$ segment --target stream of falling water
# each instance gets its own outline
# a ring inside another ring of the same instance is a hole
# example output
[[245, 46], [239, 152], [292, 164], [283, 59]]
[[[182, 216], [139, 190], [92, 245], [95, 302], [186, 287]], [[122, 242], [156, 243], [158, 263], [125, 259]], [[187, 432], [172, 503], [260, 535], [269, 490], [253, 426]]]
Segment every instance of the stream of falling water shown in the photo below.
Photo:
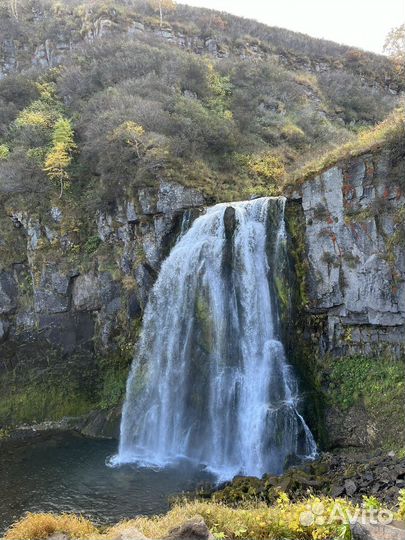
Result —
[[277, 305], [274, 296], [274, 270], [280, 258], [285, 256], [286, 236], [284, 218], [285, 199], [265, 197], [251, 201], [215, 205], [195, 221], [181, 237], [164, 263], [150, 296], [144, 317], [143, 328], [128, 381], [122, 420], [119, 453], [113, 460], [116, 464], [136, 461], [145, 465], [165, 465], [182, 455], [206, 466], [222, 478], [229, 478], [236, 474], [260, 476], [265, 472], [280, 473], [288, 457], [313, 457], [317, 451], [315, 441], [299, 410], [300, 398], [296, 377], [286, 358], [279, 335]]

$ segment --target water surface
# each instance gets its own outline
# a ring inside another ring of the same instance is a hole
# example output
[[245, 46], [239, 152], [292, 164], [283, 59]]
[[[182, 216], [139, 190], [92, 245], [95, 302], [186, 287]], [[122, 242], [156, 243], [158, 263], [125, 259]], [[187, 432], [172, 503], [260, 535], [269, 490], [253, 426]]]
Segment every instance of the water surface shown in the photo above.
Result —
[[114, 523], [122, 519], [132, 517], [138, 514], [150, 515], [167, 511], [169, 507], [168, 498], [186, 491], [191, 491], [203, 483], [214, 481], [213, 477], [185, 460], [172, 466], [162, 469], [141, 468], [135, 465], [128, 465], [117, 468], [110, 468], [105, 465], [106, 459], [117, 451], [117, 443], [113, 441], [87, 439], [77, 435], [63, 433], [44, 436], [24, 442], [5, 444], [0, 447], [0, 534], [14, 521], [28, 511], [37, 512], [77, 512], [100, 524]]

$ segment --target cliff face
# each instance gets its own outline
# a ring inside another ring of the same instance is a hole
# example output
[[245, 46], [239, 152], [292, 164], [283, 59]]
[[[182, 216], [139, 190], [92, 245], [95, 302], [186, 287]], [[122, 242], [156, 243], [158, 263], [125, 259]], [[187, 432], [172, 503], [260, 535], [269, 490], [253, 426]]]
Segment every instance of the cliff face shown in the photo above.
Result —
[[394, 178], [388, 152], [382, 152], [377, 155], [365, 155], [334, 167], [303, 185], [302, 194], [302, 206], [305, 217], [309, 272], [309, 304], [311, 312], [325, 316], [325, 331], [320, 344], [321, 352], [339, 355], [390, 353], [399, 356], [403, 353], [405, 342], [405, 254], [403, 177]]
[[[204, 203], [203, 197], [196, 190], [161, 181], [159, 188], [141, 188], [134, 198], [118, 204], [113, 211], [96, 215], [98, 234], [90, 239], [86, 253], [75, 259], [63, 247], [70, 246], [72, 230], [65, 233], [63, 212], [55, 206], [43, 220], [16, 212], [6, 217], [0, 240], [3, 250], [8, 249], [9, 266], [0, 272], [0, 344], [1, 350], [0, 377], [1, 394], [0, 407], [0, 425], [82, 414], [96, 408], [113, 406], [121, 400], [127, 374], [147, 297], [163, 259], [177, 236], [188, 224]], [[59, 248], [51, 249], [57, 239]]]
[[[389, 148], [344, 161], [303, 183], [300, 193], [295, 195], [295, 202], [300, 205], [301, 221], [300, 241], [304, 243], [301, 277], [305, 282], [303, 289], [303, 308], [299, 325], [305, 351], [300, 358], [300, 352], [295, 353], [296, 361], [310, 367], [312, 387], [323, 403], [325, 444], [335, 447], [382, 447], [403, 446], [405, 439], [405, 389], [404, 385], [405, 313], [405, 273], [404, 182], [403, 155], [395, 155]], [[312, 340], [313, 348], [306, 348]]]

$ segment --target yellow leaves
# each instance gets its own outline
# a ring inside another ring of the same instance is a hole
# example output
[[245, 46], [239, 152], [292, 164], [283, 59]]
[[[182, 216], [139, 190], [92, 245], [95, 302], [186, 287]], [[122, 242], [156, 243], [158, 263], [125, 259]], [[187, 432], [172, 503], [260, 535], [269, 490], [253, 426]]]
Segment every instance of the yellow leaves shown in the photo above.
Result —
[[388, 35], [386, 41], [384, 45], [384, 51], [390, 55], [395, 60], [401, 62], [405, 62], [405, 24], [403, 24], [398, 27], [391, 30]]
[[55, 97], [56, 91], [56, 87], [54, 83], [44, 82], [37, 82], [35, 85], [39, 93], [41, 98], [47, 100], [56, 98]]
[[159, 11], [161, 9], [167, 11], [171, 11], [176, 9], [176, 3], [172, 0], [148, 0], [148, 3], [151, 8], [155, 11]]
[[52, 102], [50, 103], [45, 100], [41, 99], [33, 101], [30, 105], [20, 112], [15, 122], [15, 125], [20, 128], [28, 126], [34, 126], [44, 128], [51, 128], [60, 114], [59, 109], [61, 108]]
[[71, 161], [71, 156], [69, 155], [67, 147], [62, 143], [56, 143], [47, 155], [45, 161], [44, 166], [44, 170], [48, 175], [51, 179], [55, 179], [66, 178], [67, 174], [66, 169], [70, 165]]
[[0, 144], [0, 161], [6, 160], [8, 157], [10, 153], [10, 151], [7, 145], [3, 144]]
[[288, 496], [285, 492], [281, 491], [277, 499], [277, 503], [279, 506], [283, 506], [289, 504], [290, 500]]
[[19, 127], [29, 126], [50, 127], [52, 122], [51, 118], [42, 112], [33, 111], [28, 109], [24, 109], [18, 116], [16, 120], [16, 125]]
[[398, 503], [398, 518], [402, 520], [405, 520], [405, 489], [401, 489], [399, 492]]
[[60, 198], [62, 195], [64, 186], [69, 178], [67, 170], [71, 162], [72, 158], [71, 153], [76, 147], [74, 140], [74, 133], [69, 119], [60, 117], [55, 124], [52, 139], [53, 145], [45, 157], [44, 170], [50, 179], [55, 180], [59, 180], [60, 184]]
[[72, 150], [77, 147], [74, 142], [74, 133], [69, 119], [62, 117], [60, 117], [55, 124], [54, 129], [52, 140], [54, 145], [59, 143], [64, 145], [68, 151]]
[[[18, 538], [44, 538], [43, 533], [46, 529], [50, 533], [66, 533], [73, 538], [95, 538], [112, 539], [132, 529], [140, 530], [146, 537], [159, 538], [167, 536], [168, 532], [194, 516], [202, 516], [215, 538], [254, 538], [258, 540], [267, 540], [271, 538], [287, 538], [291, 540], [324, 540], [338, 537], [342, 529], [342, 521], [330, 519], [337, 503], [343, 512], [354, 512], [356, 507], [345, 501], [324, 497], [320, 498], [312, 497], [296, 502], [291, 502], [285, 494], [281, 493], [279, 498], [281, 502], [274, 506], [259, 504], [237, 508], [231, 507], [210, 501], [184, 501], [174, 505], [168, 513], [162, 516], [146, 517], [138, 517], [132, 520], [120, 523], [100, 533], [91, 523], [75, 516], [40, 514], [30, 514], [15, 524], [6, 534], [5, 538], [11, 540]], [[313, 516], [306, 524], [302, 517], [306, 512]], [[322, 511], [322, 516], [312, 513]], [[316, 518], [323, 517], [322, 521]]]
[[72, 538], [79, 538], [81, 539], [98, 536], [96, 527], [90, 522], [83, 517], [66, 514], [58, 515], [44, 513], [40, 514], [29, 513], [16, 523], [7, 531], [6, 536], [7, 540], [28, 540], [43, 539], [58, 533], [68, 534]]
[[319, 159], [309, 162], [302, 168], [295, 171], [291, 174], [290, 180], [295, 183], [301, 183], [311, 177], [321, 173], [329, 167], [341, 160], [358, 156], [364, 153], [369, 152], [390, 141], [403, 136], [405, 121], [405, 108], [399, 107], [390, 114], [384, 121], [372, 128], [361, 131], [356, 138], [324, 155]]
[[250, 156], [247, 163], [250, 170], [258, 175], [262, 177], [267, 181], [276, 182], [282, 179], [285, 173], [285, 168], [283, 163], [279, 157], [275, 155], [268, 151], [261, 154], [255, 155]]
[[116, 128], [112, 133], [112, 139], [115, 140], [124, 138], [129, 145], [134, 139], [138, 139], [143, 136], [145, 132], [144, 128], [140, 125], [132, 121], [126, 121]]
[[144, 128], [140, 125], [132, 121], [126, 121], [114, 129], [110, 137], [110, 140], [115, 141], [122, 141], [126, 144], [134, 149], [139, 159], [141, 156], [140, 151], [143, 144], [143, 138], [145, 134]]

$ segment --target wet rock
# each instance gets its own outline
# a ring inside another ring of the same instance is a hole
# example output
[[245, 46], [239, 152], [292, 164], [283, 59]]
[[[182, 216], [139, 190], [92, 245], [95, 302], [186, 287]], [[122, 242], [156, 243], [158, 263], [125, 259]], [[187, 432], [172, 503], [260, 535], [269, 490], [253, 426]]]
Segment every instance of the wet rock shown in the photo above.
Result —
[[69, 288], [71, 281], [71, 277], [60, 273], [50, 268], [45, 267], [42, 272], [40, 282], [34, 290], [34, 301], [35, 311], [38, 313], [58, 313], [68, 311], [70, 304], [70, 293]]
[[98, 278], [95, 274], [84, 274], [77, 277], [75, 280], [72, 293], [73, 305], [76, 310], [83, 311], [91, 311], [100, 309], [102, 305], [100, 291], [100, 284]]
[[357, 490], [357, 486], [355, 482], [353, 480], [347, 479], [346, 481], [345, 479], [344, 485], [346, 493], [349, 497], [353, 496], [354, 494]]
[[86, 420], [80, 430], [83, 435], [96, 438], [102, 438], [118, 440], [119, 436], [121, 413], [121, 407], [114, 407], [114, 408], [94, 412], [89, 414]]
[[7, 335], [9, 327], [9, 323], [6, 321], [4, 321], [0, 320], [0, 343], [2, 343], [7, 337]]
[[17, 286], [12, 273], [4, 271], [0, 271], [0, 314], [6, 314], [10, 313], [14, 311], [17, 305], [17, 297], [18, 293]]
[[232, 236], [234, 232], [236, 225], [236, 213], [234, 208], [230, 206], [228, 206], [225, 210], [224, 215], [224, 219], [225, 235], [226, 239], [230, 239]]
[[40, 315], [38, 318], [38, 328], [42, 335], [47, 339], [50, 344], [59, 349], [65, 354], [70, 354], [78, 350], [84, 350], [89, 352], [93, 350], [93, 342], [95, 321], [91, 313], [78, 313], [74, 314], [68, 313], [57, 313], [49, 315]]
[[135, 277], [140, 293], [138, 298], [143, 309], [145, 307], [149, 294], [155, 280], [156, 273], [154, 271], [148, 264], [142, 264], [136, 269], [135, 273]]
[[128, 315], [130, 319], [135, 319], [141, 316], [142, 312], [142, 309], [137, 297], [135, 293], [131, 293], [129, 297], [128, 302]]

